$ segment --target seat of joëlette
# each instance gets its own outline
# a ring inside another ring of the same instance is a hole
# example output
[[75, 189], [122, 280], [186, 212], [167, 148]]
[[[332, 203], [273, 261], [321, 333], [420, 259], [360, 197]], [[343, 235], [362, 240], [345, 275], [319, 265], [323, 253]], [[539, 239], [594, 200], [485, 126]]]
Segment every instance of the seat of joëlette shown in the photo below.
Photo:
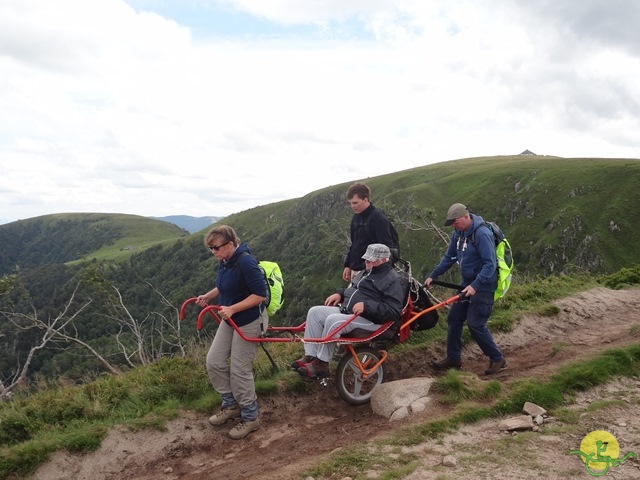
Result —
[[[341, 338], [360, 338], [364, 339], [372, 336], [374, 331], [358, 328], [357, 328], [341, 335]], [[389, 340], [393, 338], [396, 334], [396, 330], [394, 327], [393, 322], [389, 322], [389, 326], [382, 332], [375, 337], [376, 340]]]

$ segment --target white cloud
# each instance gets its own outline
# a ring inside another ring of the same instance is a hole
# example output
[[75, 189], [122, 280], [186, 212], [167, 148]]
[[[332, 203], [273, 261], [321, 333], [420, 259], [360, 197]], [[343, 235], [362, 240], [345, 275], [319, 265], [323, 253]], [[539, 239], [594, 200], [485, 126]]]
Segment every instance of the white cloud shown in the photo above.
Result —
[[274, 22], [289, 25], [303, 23], [318, 23], [339, 20], [346, 20], [353, 16], [364, 15], [380, 10], [395, 10], [391, 3], [385, 0], [331, 0], [304, 2], [293, 0], [222, 0], [221, 3], [258, 17], [262, 17]]
[[[635, 2], [574, 2], [570, 11], [560, 2], [518, 2], [389, 0], [302, 2], [290, 0], [242, 0], [219, 2], [130, 1], [110, 0], [87, 2], [80, 0], [6, 0], [0, 4], [0, 188], [0, 222], [65, 211], [101, 211], [154, 215], [224, 215], [281, 199], [297, 197], [326, 186], [454, 158], [518, 153], [528, 147], [537, 153], [566, 156], [637, 157], [640, 86], [635, 81], [640, 71], [637, 29], [632, 27], [640, 9]], [[186, 6], [217, 19], [235, 9], [244, 29], [254, 17], [282, 26], [277, 34], [195, 35], [167, 12]]]

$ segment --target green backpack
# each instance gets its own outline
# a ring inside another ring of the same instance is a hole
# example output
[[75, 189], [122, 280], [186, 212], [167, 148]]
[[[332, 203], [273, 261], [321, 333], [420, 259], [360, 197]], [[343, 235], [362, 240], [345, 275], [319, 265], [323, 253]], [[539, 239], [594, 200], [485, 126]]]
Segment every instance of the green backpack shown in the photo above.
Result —
[[[510, 244], [504, 232], [495, 222], [490, 221], [486, 221], [480, 226], [485, 226], [492, 231], [496, 248], [496, 254], [498, 275], [497, 288], [493, 299], [496, 300], [504, 296], [508, 291], [512, 281], [512, 273], [514, 266], [512, 251]], [[475, 242], [475, 231], [471, 237], [471, 243]]]
[[[258, 261], [258, 264], [264, 276], [267, 287], [267, 295], [265, 303], [269, 317], [272, 317], [282, 306], [284, 302], [283, 294], [284, 286], [284, 282], [280, 267], [276, 262], [268, 261]], [[244, 252], [239, 256], [243, 256], [249, 253]], [[241, 279], [244, 285], [244, 279], [242, 276]], [[247, 290], [246, 283], [244, 289]]]
[[267, 311], [270, 317], [274, 315], [282, 306], [284, 302], [283, 294], [284, 282], [280, 268], [276, 262], [268, 261], [260, 261], [258, 264], [262, 270], [267, 284], [267, 298], [266, 303], [267, 307]]

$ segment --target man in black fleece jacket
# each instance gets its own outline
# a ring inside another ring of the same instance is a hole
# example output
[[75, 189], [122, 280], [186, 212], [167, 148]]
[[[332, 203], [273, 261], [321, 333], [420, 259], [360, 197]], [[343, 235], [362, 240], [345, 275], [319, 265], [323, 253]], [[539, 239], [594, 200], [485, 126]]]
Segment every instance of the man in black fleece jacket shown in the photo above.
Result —
[[364, 269], [365, 265], [362, 257], [366, 250], [368, 245], [376, 243], [384, 244], [390, 248], [394, 247], [394, 241], [390, 222], [384, 213], [371, 203], [371, 189], [364, 183], [356, 182], [349, 187], [346, 196], [354, 213], [350, 225], [350, 236], [351, 244], [344, 261], [343, 280], [350, 282], [355, 275]]

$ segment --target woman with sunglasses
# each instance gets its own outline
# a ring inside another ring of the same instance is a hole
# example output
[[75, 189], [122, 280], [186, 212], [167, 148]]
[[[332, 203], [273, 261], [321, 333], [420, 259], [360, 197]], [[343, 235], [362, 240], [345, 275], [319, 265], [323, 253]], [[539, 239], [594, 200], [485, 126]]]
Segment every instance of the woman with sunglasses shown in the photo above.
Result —
[[242, 243], [232, 227], [224, 225], [213, 228], [204, 238], [204, 243], [220, 263], [214, 289], [197, 297], [196, 304], [205, 307], [217, 298], [220, 309], [217, 313], [223, 319], [218, 328], [206, 358], [206, 367], [212, 386], [221, 396], [221, 411], [208, 419], [212, 425], [224, 425], [227, 421], [239, 418], [240, 422], [228, 433], [231, 438], [240, 439], [259, 428], [259, 413], [252, 366], [259, 343], [244, 341], [225, 320], [231, 318], [246, 337], [259, 337], [261, 333], [261, 325], [267, 313], [264, 303], [267, 296], [267, 286], [262, 272], [246, 243]]

